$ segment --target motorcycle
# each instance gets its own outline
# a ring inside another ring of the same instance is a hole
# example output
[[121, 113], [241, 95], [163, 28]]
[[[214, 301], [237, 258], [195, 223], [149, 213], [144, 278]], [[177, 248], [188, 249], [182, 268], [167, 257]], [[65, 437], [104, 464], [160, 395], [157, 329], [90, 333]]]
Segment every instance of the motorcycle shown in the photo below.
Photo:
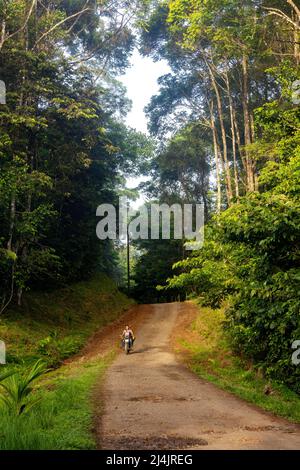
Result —
[[123, 341], [123, 345], [125, 353], [125, 354], [129, 354], [132, 347], [132, 339], [130, 338], [124, 338]]

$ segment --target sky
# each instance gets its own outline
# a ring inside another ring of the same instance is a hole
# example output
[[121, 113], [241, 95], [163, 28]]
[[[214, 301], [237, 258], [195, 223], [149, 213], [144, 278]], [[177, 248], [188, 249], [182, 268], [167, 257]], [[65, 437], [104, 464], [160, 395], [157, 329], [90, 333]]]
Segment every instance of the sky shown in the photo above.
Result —
[[170, 72], [169, 66], [166, 61], [155, 62], [150, 58], [141, 56], [137, 50], [135, 50], [131, 59], [131, 67], [127, 69], [127, 73], [118, 79], [127, 87], [127, 94], [132, 102], [132, 109], [125, 120], [130, 127], [142, 132], [147, 133], [147, 120], [144, 112], [144, 108], [149, 102], [152, 96], [158, 93], [159, 87], [157, 81], [158, 78], [163, 75]]
[[[170, 69], [166, 61], [154, 62], [151, 58], [141, 56], [137, 50], [135, 50], [131, 58], [131, 66], [123, 76], [119, 77], [119, 80], [127, 87], [127, 96], [132, 102], [132, 108], [126, 118], [126, 124], [138, 131], [148, 134], [147, 127], [147, 119], [144, 110], [145, 106], [149, 103], [152, 96], [158, 93], [159, 87], [157, 80], [159, 77], [170, 72]], [[129, 178], [127, 181], [127, 188], [135, 188], [140, 182], [145, 181], [145, 178]], [[133, 208], [136, 208], [145, 201], [142, 195], [138, 200], [131, 204]]]

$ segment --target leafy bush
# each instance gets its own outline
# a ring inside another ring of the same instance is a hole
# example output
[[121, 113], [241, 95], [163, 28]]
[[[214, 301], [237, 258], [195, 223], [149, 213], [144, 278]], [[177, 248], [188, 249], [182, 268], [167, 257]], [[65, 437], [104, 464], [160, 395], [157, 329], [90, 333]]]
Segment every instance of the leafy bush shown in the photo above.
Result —
[[212, 221], [205, 234], [205, 243], [203, 249], [189, 258], [176, 264], [174, 268], [182, 270], [179, 274], [168, 281], [168, 288], [184, 288], [188, 293], [199, 296], [204, 304], [216, 308], [226, 299], [230, 300], [230, 306], [226, 314], [226, 328], [236, 351], [260, 364], [267, 375], [284, 382], [300, 394], [300, 368], [292, 364], [292, 342], [300, 338], [300, 186], [300, 109], [295, 107], [289, 110], [274, 101], [271, 115], [269, 105], [260, 109], [258, 122], [265, 138], [275, 137], [272, 129], [276, 128], [275, 141], [267, 143], [272, 150], [272, 159], [263, 163], [259, 178], [260, 192], [251, 193], [242, 198]]
[[102, 379], [107, 366], [110, 362], [110, 357], [85, 364], [78, 364], [70, 370], [60, 369], [60, 374], [54, 375], [35, 392], [35, 397], [43, 397], [40, 401], [26, 413], [17, 416], [9, 412], [6, 407], [0, 408], [1, 427], [0, 432], [0, 450], [78, 450], [96, 449], [95, 436], [91, 431], [93, 424], [93, 403], [91, 399], [91, 388]]
[[36, 398], [33, 393], [34, 389], [32, 385], [39, 377], [45, 374], [47, 370], [43, 361], [39, 360], [30, 368], [25, 370], [17, 371], [8, 375], [0, 382], [0, 386], [3, 392], [0, 396], [0, 401], [12, 415], [18, 416], [28, 411], [40, 401], [40, 397]]
[[11, 371], [4, 371], [6, 372], [2, 372], [0, 375], [0, 385], [2, 381], [3, 381], [13, 374], [13, 372]]
[[67, 336], [59, 339], [57, 334], [55, 332], [52, 334], [39, 341], [38, 348], [38, 352], [47, 358], [47, 363], [52, 366], [55, 366], [59, 364], [65, 359], [75, 353], [78, 352], [82, 344], [82, 339], [79, 335], [75, 336]]

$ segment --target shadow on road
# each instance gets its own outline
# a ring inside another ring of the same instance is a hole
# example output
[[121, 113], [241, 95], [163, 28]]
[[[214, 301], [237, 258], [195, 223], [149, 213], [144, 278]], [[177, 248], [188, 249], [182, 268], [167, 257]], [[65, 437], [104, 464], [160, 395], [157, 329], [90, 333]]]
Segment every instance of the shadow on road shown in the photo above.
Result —
[[130, 354], [137, 354], [147, 352], [151, 350], [157, 349], [156, 350], [159, 348], [152, 346], [148, 346], [150, 347], [146, 347], [131, 351]]

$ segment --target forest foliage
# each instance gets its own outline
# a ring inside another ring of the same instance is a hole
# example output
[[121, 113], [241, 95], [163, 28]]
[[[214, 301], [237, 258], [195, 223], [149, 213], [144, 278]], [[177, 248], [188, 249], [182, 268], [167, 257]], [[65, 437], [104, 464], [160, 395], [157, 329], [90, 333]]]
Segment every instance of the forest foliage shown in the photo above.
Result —
[[[300, 270], [300, 109], [300, 11], [295, 0], [138, 0], [134, 1], [56, 0], [0, 0], [0, 77], [7, 85], [6, 103], [0, 106], [0, 313], [13, 301], [21, 304], [23, 291], [33, 287], [44, 290], [93, 276], [95, 272], [116, 272], [119, 268], [115, 247], [110, 240], [99, 241], [95, 234], [97, 205], [107, 202], [118, 205], [118, 195], [124, 191], [125, 177], [145, 173], [149, 179], [140, 185], [149, 202], [203, 203], [205, 211], [205, 242], [203, 250], [187, 253], [181, 240], [140, 240], [135, 245], [134, 277], [136, 298], [143, 301], [176, 299], [191, 295], [200, 297], [205, 305], [217, 307], [227, 300], [226, 330], [236, 351], [264, 368], [266, 374], [285, 382], [299, 392], [299, 369], [291, 361], [293, 341], [300, 339], [299, 296]], [[127, 128], [123, 119], [131, 105], [117, 77], [128, 68], [130, 55], [136, 46], [144, 56], [169, 62], [170, 72], [159, 79], [159, 89], [146, 108], [151, 138]]]
[[144, 2], [78, 0], [74, 1], [0, 0], [0, 78], [6, 83], [6, 103], [0, 107], [0, 313], [14, 300], [21, 304], [23, 291], [33, 287], [45, 289], [88, 278], [96, 272], [114, 273], [117, 269], [117, 256], [111, 241], [107, 240], [100, 243], [95, 234], [97, 205], [107, 202], [117, 204], [119, 193], [123, 188], [126, 175], [137, 172], [138, 161], [151, 151], [151, 145], [144, 135], [126, 127], [123, 119], [130, 107], [125, 88], [116, 78], [129, 66], [129, 58], [135, 43], [134, 26], [144, 8]]
[[[162, 58], [168, 61], [171, 71], [160, 79], [160, 93], [153, 97], [147, 109], [150, 120], [150, 130], [155, 135], [165, 139], [153, 170], [156, 184], [148, 187], [155, 197], [177, 199], [204, 202], [206, 207], [205, 243], [202, 250], [180, 256], [173, 267], [175, 272], [157, 288], [162, 292], [172, 292], [199, 297], [204, 305], [217, 308], [225, 301], [227, 305], [225, 330], [237, 352], [263, 369], [266, 375], [286, 383], [299, 392], [299, 369], [292, 362], [292, 343], [300, 337], [300, 114], [297, 86], [300, 75], [300, 26], [300, 10], [293, 1], [236, 0], [204, 1], [173, 0], [169, 2], [158, 2], [146, 21], [147, 27], [142, 33], [142, 52], [157, 60]], [[147, 251], [148, 265], [155, 264], [157, 253], [154, 248]]]

